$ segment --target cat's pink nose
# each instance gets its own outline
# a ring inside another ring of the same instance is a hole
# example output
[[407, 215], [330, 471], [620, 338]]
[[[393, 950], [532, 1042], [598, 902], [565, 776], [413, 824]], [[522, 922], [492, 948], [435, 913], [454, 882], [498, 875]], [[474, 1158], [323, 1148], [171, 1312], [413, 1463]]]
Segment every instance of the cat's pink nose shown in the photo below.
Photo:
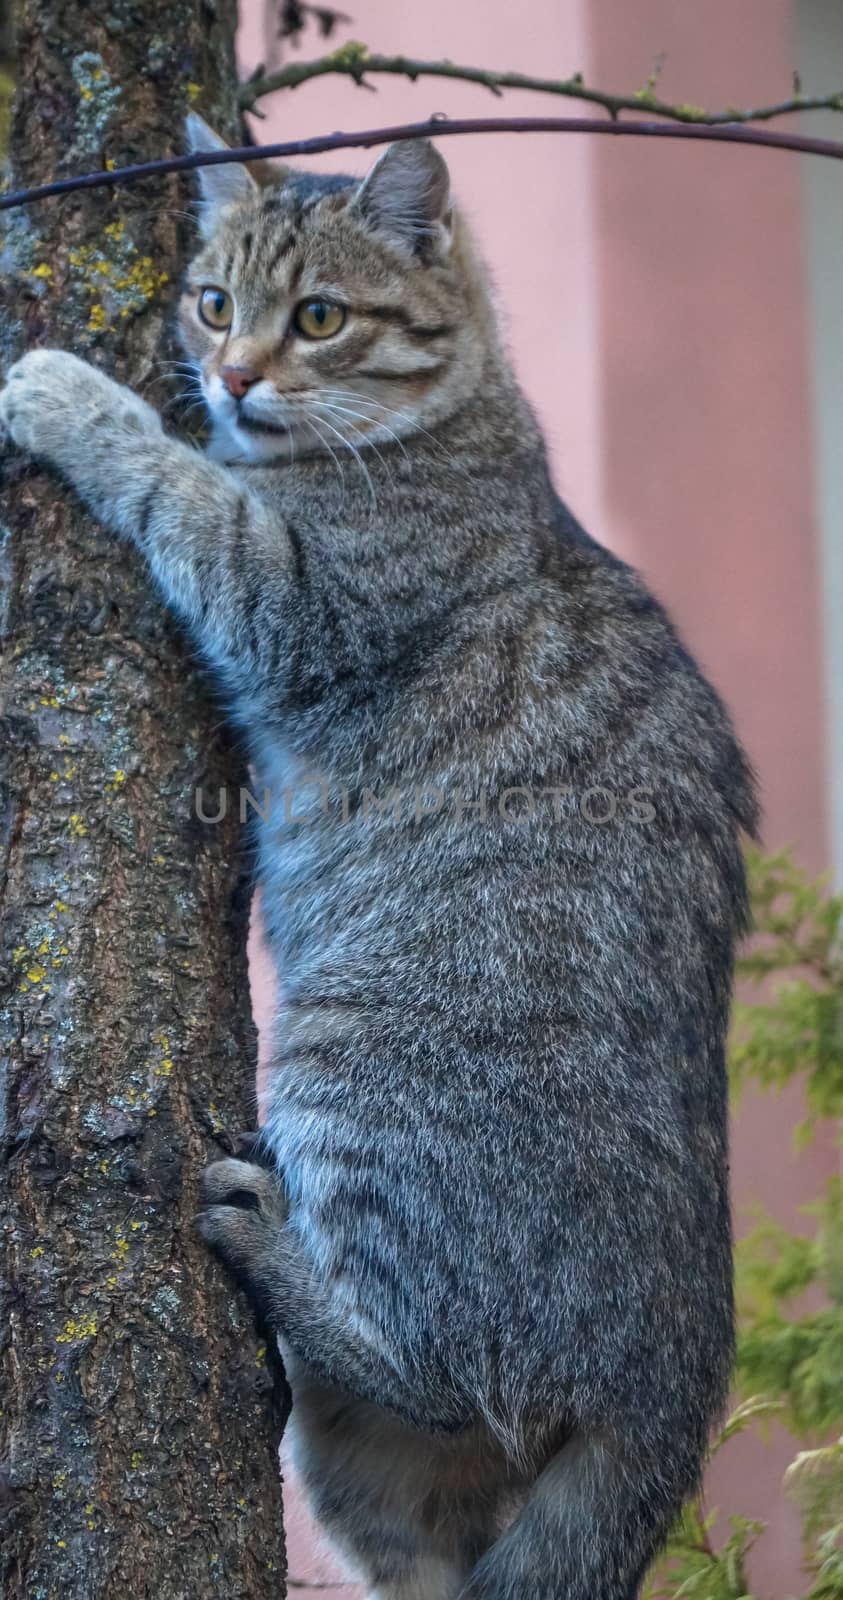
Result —
[[236, 399], [242, 399], [252, 385], [259, 381], [261, 375], [248, 366], [223, 366], [221, 370], [221, 378], [229, 393]]

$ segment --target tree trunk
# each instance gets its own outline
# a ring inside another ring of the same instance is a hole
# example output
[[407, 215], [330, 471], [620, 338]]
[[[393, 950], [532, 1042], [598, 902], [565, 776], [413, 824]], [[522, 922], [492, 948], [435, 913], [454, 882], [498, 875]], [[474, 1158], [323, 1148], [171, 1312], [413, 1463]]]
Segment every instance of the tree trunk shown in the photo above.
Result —
[[[6, 1600], [119, 1600], [282, 1596], [284, 1563], [276, 1448], [285, 1397], [244, 1305], [202, 1249], [193, 1227], [199, 1169], [254, 1120], [254, 1059], [245, 956], [247, 896], [239, 863], [238, 762], [221, 727], [222, 715], [134, 553], [98, 528], [58, 481], [27, 463], [5, 458], [0, 563], [5, 584], [0, 739], [4, 781], [0, 959], [5, 1034], [2, 1253], [5, 1304], [0, 1312], [0, 1590]], [[10, 138], [15, 184], [164, 154], [179, 147], [183, 114], [193, 102], [226, 132], [234, 133], [234, 0], [105, 0], [23, 0], [16, 17], [20, 79]], [[111, 194], [103, 190], [5, 214], [0, 235], [0, 366], [34, 343], [64, 345], [150, 393], [173, 297], [188, 193], [175, 181], [153, 181]], [[220, 783], [230, 794], [229, 814], [215, 826], [196, 817], [195, 788], [205, 784], [212, 815]]]

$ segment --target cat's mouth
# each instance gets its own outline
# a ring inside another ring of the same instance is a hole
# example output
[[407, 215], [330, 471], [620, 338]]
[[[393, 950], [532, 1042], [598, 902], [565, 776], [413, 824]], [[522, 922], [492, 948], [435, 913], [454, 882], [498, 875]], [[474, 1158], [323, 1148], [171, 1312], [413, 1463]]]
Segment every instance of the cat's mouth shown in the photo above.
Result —
[[245, 431], [257, 434], [284, 435], [290, 431], [286, 424], [270, 422], [250, 415], [240, 410], [235, 418], [236, 425]]

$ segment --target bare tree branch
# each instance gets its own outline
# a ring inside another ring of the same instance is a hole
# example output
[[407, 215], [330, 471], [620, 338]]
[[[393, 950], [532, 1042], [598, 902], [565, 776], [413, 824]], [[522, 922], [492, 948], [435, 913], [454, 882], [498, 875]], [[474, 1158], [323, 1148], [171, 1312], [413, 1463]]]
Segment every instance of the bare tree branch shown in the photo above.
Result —
[[121, 168], [90, 173], [0, 195], [0, 212], [17, 206], [84, 189], [116, 186], [179, 171], [232, 162], [250, 163], [260, 158], [279, 159], [297, 158], [335, 150], [372, 147], [397, 141], [458, 135], [500, 133], [569, 133], [708, 141], [764, 147], [843, 160], [843, 142], [738, 126], [689, 126], [676, 123], [644, 123], [578, 118], [533, 117], [457, 119], [434, 117], [423, 122], [397, 125], [352, 133], [337, 133], [300, 140], [175, 156]]
[[511, 71], [501, 72], [444, 61], [428, 61], [370, 53], [366, 45], [352, 40], [327, 56], [304, 62], [290, 62], [273, 72], [252, 77], [239, 88], [240, 108], [251, 111], [258, 99], [282, 89], [291, 89], [318, 77], [331, 74], [349, 76], [360, 86], [373, 87], [364, 81], [373, 75], [398, 75], [414, 81], [425, 76], [479, 84], [500, 97], [504, 90], [525, 90], [583, 101], [602, 107], [614, 119], [623, 111], [641, 112], [683, 124], [718, 126], [764, 122], [797, 112], [827, 110], [843, 112], [843, 91], [823, 97], [805, 97], [795, 79], [793, 97], [774, 104], [753, 108], [728, 107], [713, 113], [695, 105], [667, 103], [654, 93], [660, 72], [657, 66], [643, 88], [630, 94], [613, 94], [587, 85], [579, 72], [565, 79], [534, 77]]

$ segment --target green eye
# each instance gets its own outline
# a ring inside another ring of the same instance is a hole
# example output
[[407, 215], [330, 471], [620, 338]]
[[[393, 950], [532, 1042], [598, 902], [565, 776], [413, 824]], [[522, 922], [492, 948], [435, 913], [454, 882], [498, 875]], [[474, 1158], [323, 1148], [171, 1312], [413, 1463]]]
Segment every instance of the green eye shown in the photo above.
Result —
[[345, 321], [346, 313], [343, 307], [323, 300], [316, 299], [300, 304], [294, 314], [294, 325], [299, 332], [309, 339], [324, 339], [332, 336], [340, 330]]
[[217, 287], [206, 287], [201, 290], [198, 303], [198, 313], [201, 320], [207, 325], [216, 330], [225, 330], [230, 326], [233, 315], [233, 299], [227, 292]]

